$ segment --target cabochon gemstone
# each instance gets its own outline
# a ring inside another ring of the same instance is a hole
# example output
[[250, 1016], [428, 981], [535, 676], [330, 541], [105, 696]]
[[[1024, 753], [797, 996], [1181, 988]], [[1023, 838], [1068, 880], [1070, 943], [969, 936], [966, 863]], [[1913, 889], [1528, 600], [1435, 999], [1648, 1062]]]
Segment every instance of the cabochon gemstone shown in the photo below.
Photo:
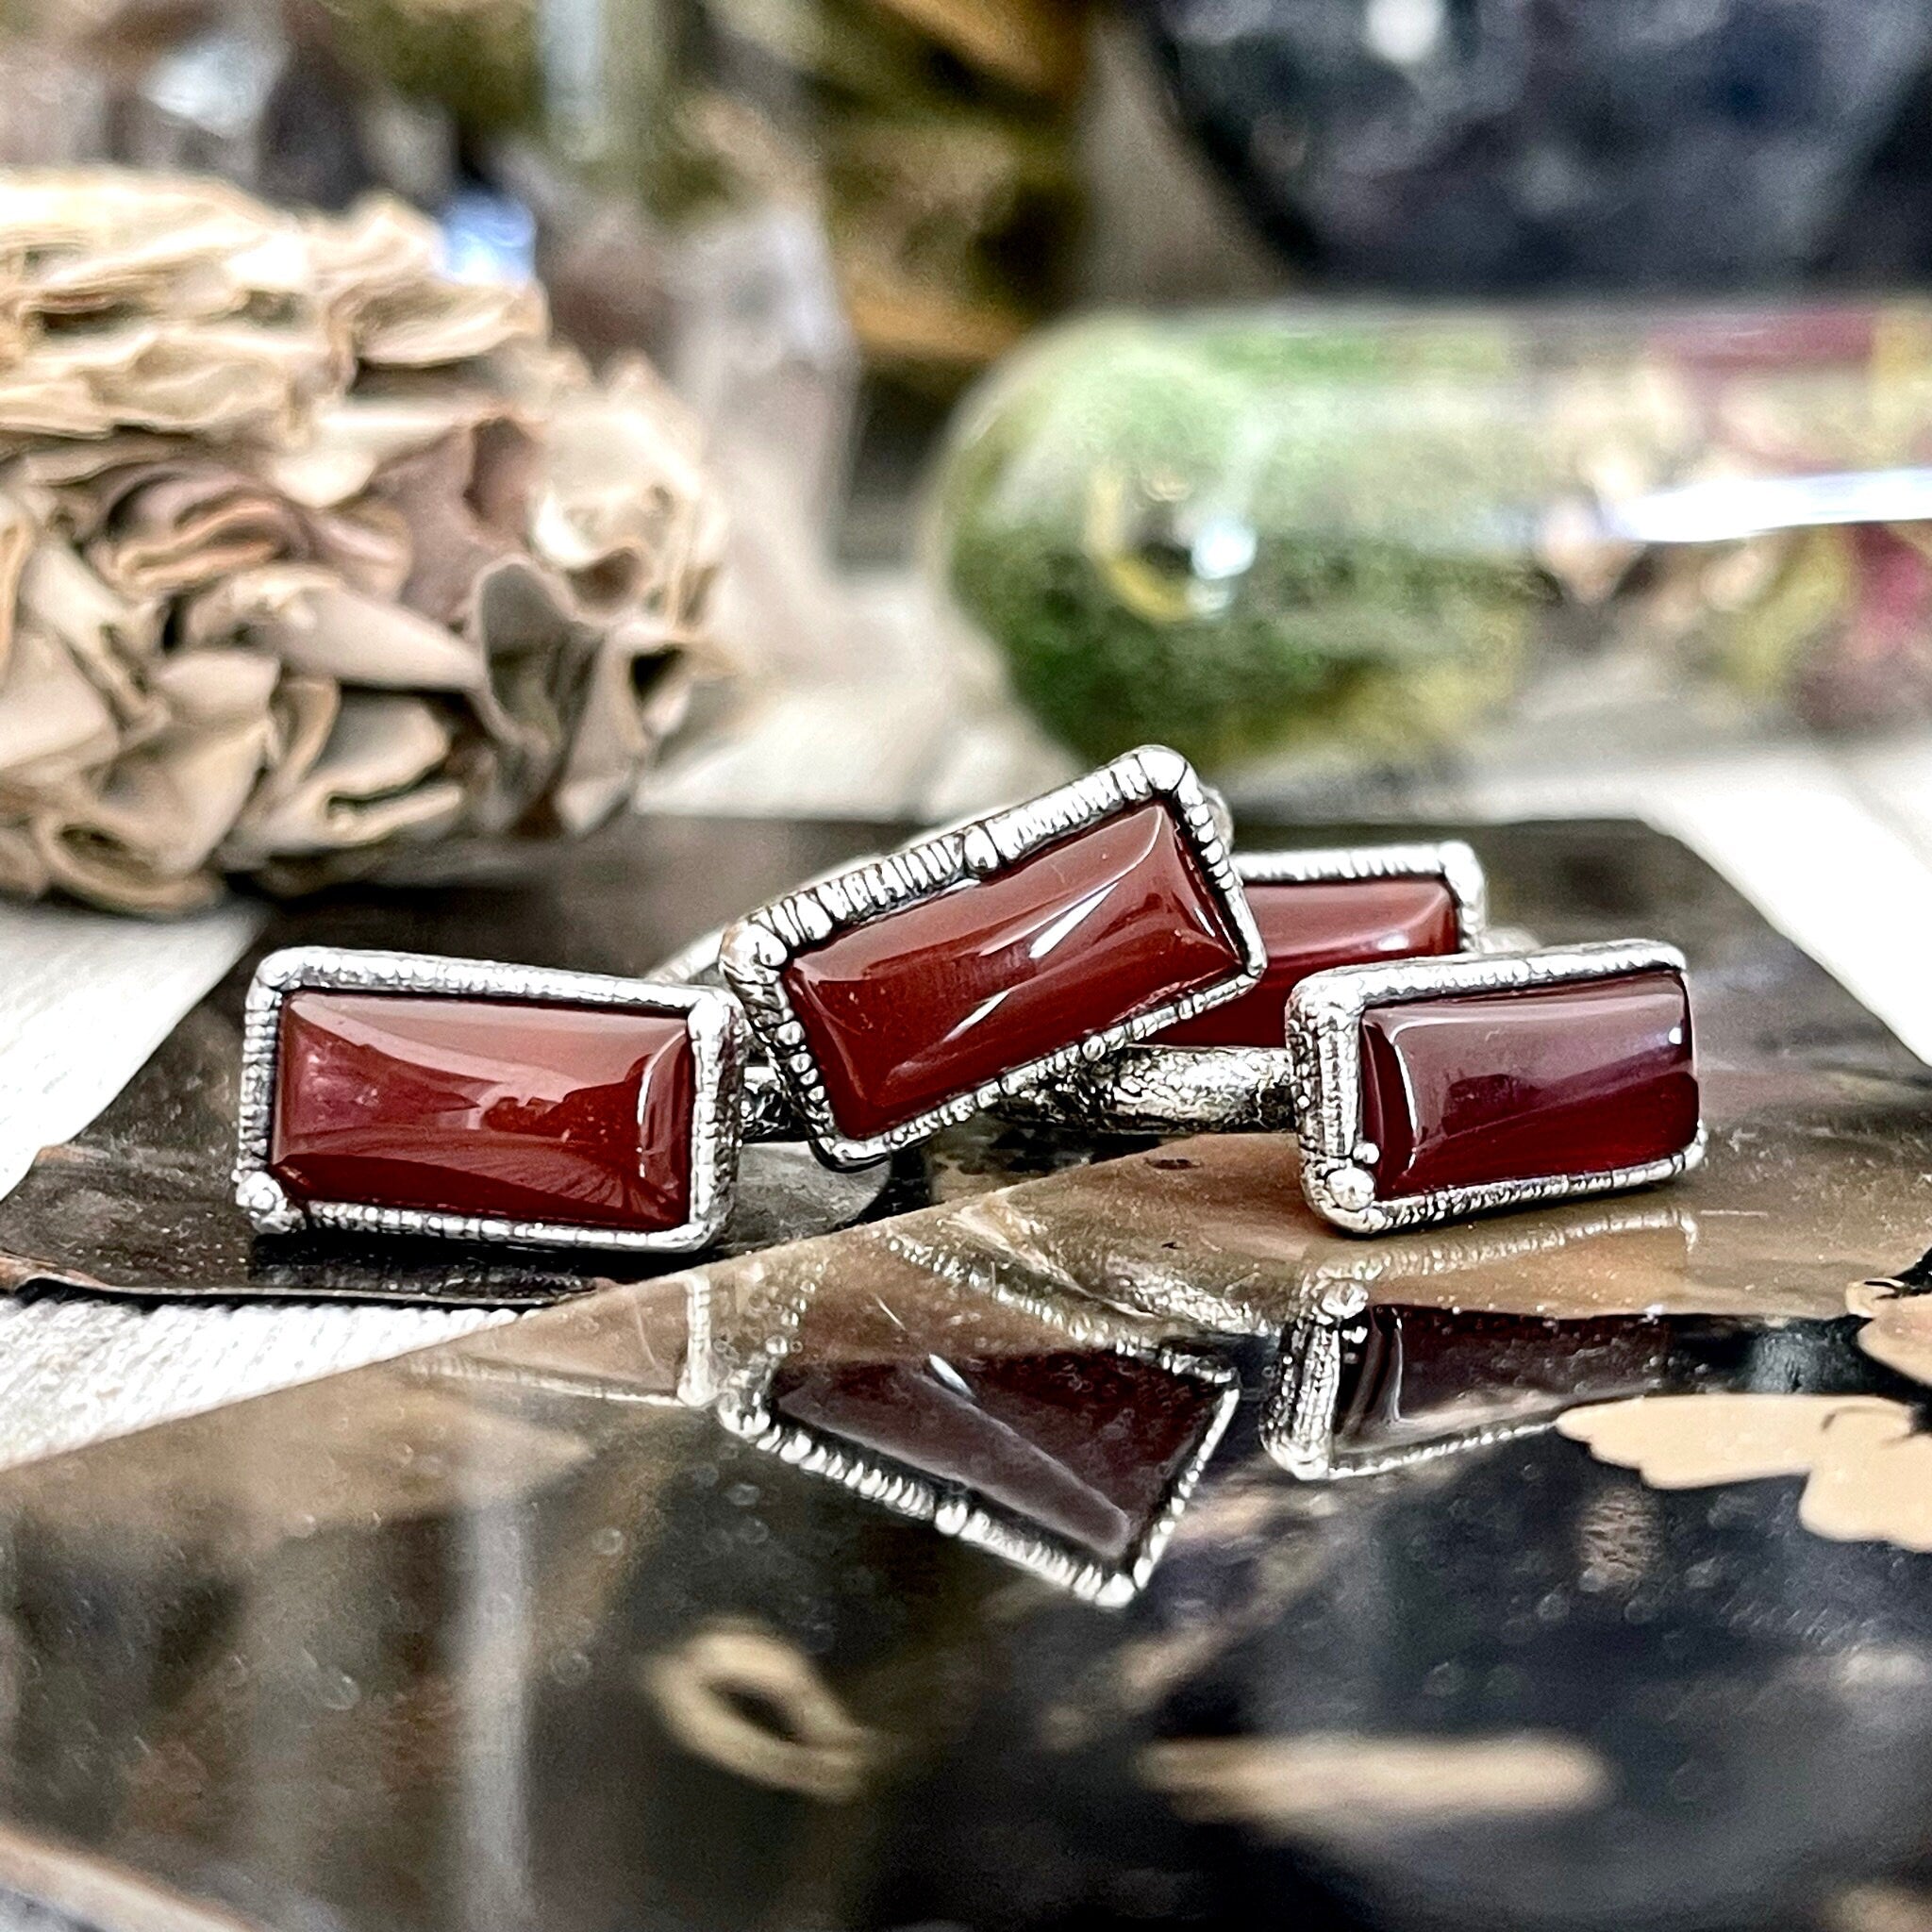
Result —
[[689, 1219], [691, 1140], [695, 1091], [694, 1058], [684, 1015], [450, 997], [307, 991], [291, 993], [282, 1006], [270, 1165], [275, 1176], [293, 1198], [651, 1232], [674, 1228]]
[[1168, 808], [1154, 802], [1059, 841], [1004, 872], [852, 928], [797, 955], [783, 971], [785, 988], [815, 1056], [837, 1125], [848, 1138], [871, 1139], [1014, 1068], [1181, 996], [1227, 983], [1244, 971], [1243, 958]]
[[1315, 972], [1400, 958], [1446, 955], [1459, 950], [1460, 931], [1456, 899], [1441, 879], [1415, 877], [1309, 882], [1251, 882], [1244, 888], [1267, 953], [1267, 970], [1257, 988], [1154, 1036], [1158, 1043], [1194, 1046], [1284, 1047], [1286, 1003], [1296, 983]]
[[1681, 974], [1654, 971], [1528, 991], [1486, 991], [1370, 1008], [1361, 1018], [1363, 1135], [1377, 1147], [1376, 1196], [1387, 1199], [1447, 1187], [1612, 1170], [1659, 1159], [1683, 1150], [1695, 1137], [1699, 1115], [1688, 998]]

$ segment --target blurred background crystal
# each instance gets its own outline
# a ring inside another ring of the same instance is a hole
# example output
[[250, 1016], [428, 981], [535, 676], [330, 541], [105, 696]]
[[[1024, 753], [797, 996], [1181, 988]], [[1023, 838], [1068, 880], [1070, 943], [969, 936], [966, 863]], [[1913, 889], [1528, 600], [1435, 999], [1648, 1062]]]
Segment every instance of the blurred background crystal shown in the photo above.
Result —
[[1291, 259], [1320, 277], [1410, 292], [1712, 293], [1820, 277], [1895, 277], [1924, 273], [1932, 215], [1932, 169], [1923, 135], [1932, 102], [1932, 14], [1911, 0], [1148, 0], [1156, 37], [1190, 125], [1261, 213]]
[[1932, 724], [1932, 325], [1921, 302], [1793, 310], [1774, 305], [1605, 312], [1490, 309], [1395, 315], [1301, 305], [1268, 314], [1071, 324], [1014, 361], [963, 419], [938, 486], [937, 565], [972, 620], [1003, 650], [1017, 692], [1079, 755], [1103, 758], [1157, 736], [1243, 783], [1332, 783], [1352, 774], [1425, 772], [1517, 736], [1541, 738], [1544, 756], [1590, 758], [1613, 720], [1657, 744]]

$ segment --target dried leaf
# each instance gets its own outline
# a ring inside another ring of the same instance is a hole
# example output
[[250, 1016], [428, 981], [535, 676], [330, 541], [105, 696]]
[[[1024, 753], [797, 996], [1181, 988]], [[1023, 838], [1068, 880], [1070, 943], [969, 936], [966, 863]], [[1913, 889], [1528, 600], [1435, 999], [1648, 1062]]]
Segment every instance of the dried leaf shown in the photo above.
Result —
[[225, 863], [242, 866], [263, 863], [272, 857], [298, 857], [373, 844], [408, 832], [446, 829], [462, 811], [466, 799], [461, 786], [437, 775], [451, 749], [452, 733], [447, 722], [420, 698], [356, 691], [344, 697], [324, 745], [297, 780], [258, 799], [241, 820], [223, 850]]

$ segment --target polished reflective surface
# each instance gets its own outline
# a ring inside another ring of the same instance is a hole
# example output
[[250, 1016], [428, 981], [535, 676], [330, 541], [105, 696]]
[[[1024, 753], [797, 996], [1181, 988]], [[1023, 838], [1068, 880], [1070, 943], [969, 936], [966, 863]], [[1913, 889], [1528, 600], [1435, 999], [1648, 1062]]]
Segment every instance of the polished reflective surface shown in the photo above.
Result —
[[1184, 994], [1224, 983], [1242, 972], [1242, 960], [1166, 807], [1151, 803], [1062, 840], [1007, 871], [848, 930], [799, 955], [785, 970], [785, 987], [814, 1050], [840, 1128], [854, 1139], [874, 1136], [1003, 1073]]
[[1300, 883], [1250, 883], [1244, 888], [1268, 956], [1264, 976], [1253, 990], [1154, 1037], [1164, 1044], [1283, 1047], [1287, 999], [1296, 983], [1314, 972], [1406, 957], [1442, 955], [1457, 951], [1460, 934], [1455, 899], [1441, 880], [1422, 878]]
[[290, 994], [282, 1005], [270, 1158], [271, 1171], [292, 1198], [646, 1230], [676, 1227], [689, 1217], [695, 1059], [684, 1016], [491, 1000], [304, 991]]
[[[1292, 1141], [1258, 1134], [1097, 1151], [978, 1121], [899, 1165], [871, 1224], [591, 1293], [456, 1344], [0, 1474], [0, 1882], [72, 1902], [74, 1922], [112, 1932], [247, 1926], [322, 1932], [624, 1932], [653, 1927], [1008, 1932], [1290, 1924], [1423, 1932], [1898, 1932], [1932, 1903], [1932, 1557], [1906, 1546], [1919, 1451], [1863, 1470], [1861, 1507], [1807, 1527], [1802, 1475], [1723, 1475], [1730, 1401], [1846, 1396], [1920, 1415], [1905, 1301], [1872, 1303], [1874, 1275], [1918, 1287], [1932, 1234], [1932, 1079], [1815, 967], [1678, 849], [1635, 829], [1577, 826], [1485, 839], [1501, 915], [1567, 939], [1663, 929], [1690, 951], [1712, 1146], [1707, 1166], [1669, 1191], [1361, 1242], [1334, 1235], [1301, 1204]], [[161, 1099], [137, 1101], [69, 1161], [69, 1216], [125, 1260], [144, 1218], [169, 1229]], [[1668, 1488], [1552, 1426], [1637, 1391], [1708, 1419], [1705, 1482]], [[1296, 1481], [1274, 1430], [1324, 1331], [1341, 1343], [1326, 1420], [1330, 1479]], [[1113, 1608], [1079, 1593], [1102, 1547], [1127, 1541], [1157, 1560], [1111, 1565]], [[1189, 1452], [1218, 1385], [1240, 1401], [1191, 1483]], [[1887, 1362], [1859, 1341], [1871, 1307], [1888, 1308]], [[73, 1175], [125, 1200], [111, 1223]], [[1380, 1324], [1381, 1368], [1346, 1351]]]
[[1681, 1152], [1695, 1137], [1699, 1116], [1689, 1006], [1680, 975], [1647, 972], [1573, 985], [1419, 1000], [1367, 1009], [1362, 1016], [1362, 1134], [1378, 1151], [1374, 1165], [1378, 1195], [1389, 1198], [1453, 1187], [1636, 1166]]

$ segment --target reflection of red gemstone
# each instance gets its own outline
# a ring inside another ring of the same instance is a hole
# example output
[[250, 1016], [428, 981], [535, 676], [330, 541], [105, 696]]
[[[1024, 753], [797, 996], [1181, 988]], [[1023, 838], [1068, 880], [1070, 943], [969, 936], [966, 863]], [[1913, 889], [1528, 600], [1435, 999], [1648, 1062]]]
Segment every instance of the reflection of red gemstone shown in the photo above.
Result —
[[1700, 1107], [1692, 1065], [1689, 1006], [1682, 976], [1669, 971], [1648, 971], [1568, 985], [1446, 996], [1369, 1008], [1362, 1017], [1363, 1136], [1379, 1149], [1376, 1192], [1385, 1199], [1446, 1187], [1610, 1170], [1655, 1160], [1684, 1149], [1695, 1136]]
[[957, 1486], [1112, 1564], [1125, 1559], [1149, 1529], [1220, 1409], [1223, 1391], [1208, 1380], [1124, 1356], [1072, 1351], [1011, 1355], [927, 1354], [894, 1359], [786, 1360], [767, 1396], [773, 1412], [813, 1432], [890, 1458], [941, 1483]]
[[292, 1198], [649, 1231], [676, 1227], [688, 1218], [695, 1064], [683, 1015], [449, 997], [307, 991], [291, 993], [282, 1006], [271, 1170]]
[[850, 1138], [873, 1137], [1005, 1072], [1180, 996], [1225, 982], [1242, 971], [1243, 960], [1168, 809], [1151, 803], [1065, 838], [1004, 872], [852, 928], [797, 956], [784, 970], [786, 990], [817, 1058], [838, 1127]]
[[1249, 883], [1245, 892], [1266, 947], [1268, 965], [1257, 988], [1154, 1037], [1162, 1044], [1198, 1045], [1284, 1046], [1285, 1009], [1290, 992], [1301, 979], [1318, 971], [1407, 957], [1444, 955], [1457, 951], [1460, 934], [1456, 900], [1441, 878], [1395, 878], [1342, 881]]
[[1382, 1455], [1555, 1415], [1577, 1404], [1619, 1400], [1665, 1387], [1671, 1330], [1657, 1318], [1630, 1315], [1578, 1321], [1547, 1321], [1523, 1316], [1381, 1306], [1366, 1310], [1366, 1335], [1346, 1374], [1335, 1427], [1335, 1450], [1346, 1456]]

